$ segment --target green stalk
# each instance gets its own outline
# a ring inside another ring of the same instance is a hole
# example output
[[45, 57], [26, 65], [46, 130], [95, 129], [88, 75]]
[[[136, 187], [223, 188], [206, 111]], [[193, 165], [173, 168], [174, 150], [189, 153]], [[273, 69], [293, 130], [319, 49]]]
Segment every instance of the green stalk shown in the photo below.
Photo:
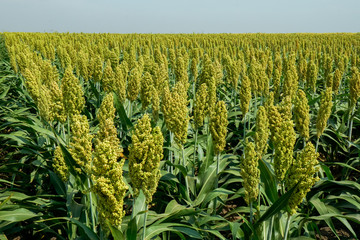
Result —
[[237, 98], [236, 93], [236, 88], [234, 91], [234, 113], [236, 110], [236, 96]]
[[195, 136], [194, 151], [193, 157], [193, 161], [194, 167], [192, 169], [192, 174], [194, 178], [194, 170], [196, 158], [197, 142], [198, 130], [196, 127]]
[[254, 222], [253, 221], [253, 203], [251, 200], [250, 205], [250, 223]]
[[[172, 150], [169, 150], [169, 160], [173, 165], [173, 154]], [[172, 147], [172, 133], [170, 130], [169, 134], [170, 136], [170, 147]], [[173, 168], [174, 167], [170, 166], [170, 173], [173, 174]]]
[[[217, 154], [217, 158], [216, 162], [217, 160], [216, 171], [216, 176], [215, 185], [215, 189], [219, 188], [218, 187], [218, 181], [219, 165], [220, 157], [220, 153]], [[214, 201], [213, 212], [214, 215], [216, 215], [216, 211], [217, 199], [215, 197]]]
[[93, 231], [96, 233], [95, 223], [94, 212], [92, 201], [91, 189], [90, 180], [88, 176], [87, 181], [88, 186], [89, 190], [89, 193], [90, 207], [91, 216], [92, 226]]
[[243, 132], [243, 138], [245, 142], [246, 130], [246, 118], [247, 114], [245, 113], [243, 120], [243, 129], [244, 127]]
[[148, 205], [146, 204], [145, 208], [145, 212], [143, 226], [143, 231], [142, 240], [146, 239], [145, 238], [146, 227], [147, 213], [148, 209]]
[[[183, 145], [181, 146], [182, 150], [182, 164], [186, 171], [187, 174], [187, 171], [185, 161], [184, 147]], [[189, 188], [187, 176], [184, 176], [185, 180], [185, 183], [187, 195], [187, 196], [190, 201], [190, 197]]]
[[349, 127], [349, 138], [348, 149], [350, 149], [352, 134], [353, 122], [353, 118], [355, 107], [355, 106], [352, 108], [351, 115], [349, 115], [350, 124]]
[[288, 214], [288, 217], [285, 229], [285, 233], [284, 240], [287, 240], [288, 238], [289, 228], [290, 224], [291, 216], [292, 215]]
[[68, 115], [67, 122], [67, 132], [68, 136], [66, 140], [67, 144], [71, 143], [70, 142], [70, 122], [69, 117]]

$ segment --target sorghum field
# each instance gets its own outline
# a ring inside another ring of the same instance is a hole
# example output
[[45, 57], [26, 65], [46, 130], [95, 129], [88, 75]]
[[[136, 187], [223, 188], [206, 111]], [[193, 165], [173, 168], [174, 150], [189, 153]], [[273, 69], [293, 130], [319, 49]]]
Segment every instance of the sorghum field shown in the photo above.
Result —
[[269, 239], [356, 239], [360, 232], [360, 34], [98, 34], [46, 33], [1, 33], [0, 41], [0, 239], [135, 239]]

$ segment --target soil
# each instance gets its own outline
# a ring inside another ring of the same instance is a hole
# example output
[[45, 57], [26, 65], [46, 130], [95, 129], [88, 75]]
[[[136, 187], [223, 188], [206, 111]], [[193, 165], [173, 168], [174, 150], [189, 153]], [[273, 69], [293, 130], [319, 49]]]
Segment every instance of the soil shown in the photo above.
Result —
[[[323, 227], [319, 229], [321, 234], [322, 235], [316, 234], [316, 239], [323, 240], [327, 240], [338, 239], [329, 227]], [[347, 230], [341, 229], [336, 229], [336, 233], [337, 233], [340, 239], [352, 240], [355, 239]]]

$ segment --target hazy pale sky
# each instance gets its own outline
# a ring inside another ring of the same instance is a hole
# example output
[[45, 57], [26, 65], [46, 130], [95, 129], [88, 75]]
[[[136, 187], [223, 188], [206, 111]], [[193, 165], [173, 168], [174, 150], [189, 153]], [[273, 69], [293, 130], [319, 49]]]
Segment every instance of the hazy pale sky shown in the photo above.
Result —
[[234, 0], [179, 0], [175, 1], [169, 0], [130, 0], [126, 1], [118, 0], [0, 0], [0, 32], [8, 31], [35, 32], [99, 32], [122, 33], [239, 33], [255, 32], [276, 33], [303, 32], [360, 32], [360, 0]]

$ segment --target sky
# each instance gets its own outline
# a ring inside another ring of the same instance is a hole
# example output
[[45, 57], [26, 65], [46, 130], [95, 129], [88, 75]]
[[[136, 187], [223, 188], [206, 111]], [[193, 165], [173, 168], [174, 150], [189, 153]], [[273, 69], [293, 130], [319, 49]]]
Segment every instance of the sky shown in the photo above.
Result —
[[120, 0], [0, 0], [0, 32], [64, 32], [113, 33], [255, 33], [259, 32], [268, 33], [317, 32], [360, 32], [360, 0], [228, 0], [136, 0], [130, 0], [126, 1]]

